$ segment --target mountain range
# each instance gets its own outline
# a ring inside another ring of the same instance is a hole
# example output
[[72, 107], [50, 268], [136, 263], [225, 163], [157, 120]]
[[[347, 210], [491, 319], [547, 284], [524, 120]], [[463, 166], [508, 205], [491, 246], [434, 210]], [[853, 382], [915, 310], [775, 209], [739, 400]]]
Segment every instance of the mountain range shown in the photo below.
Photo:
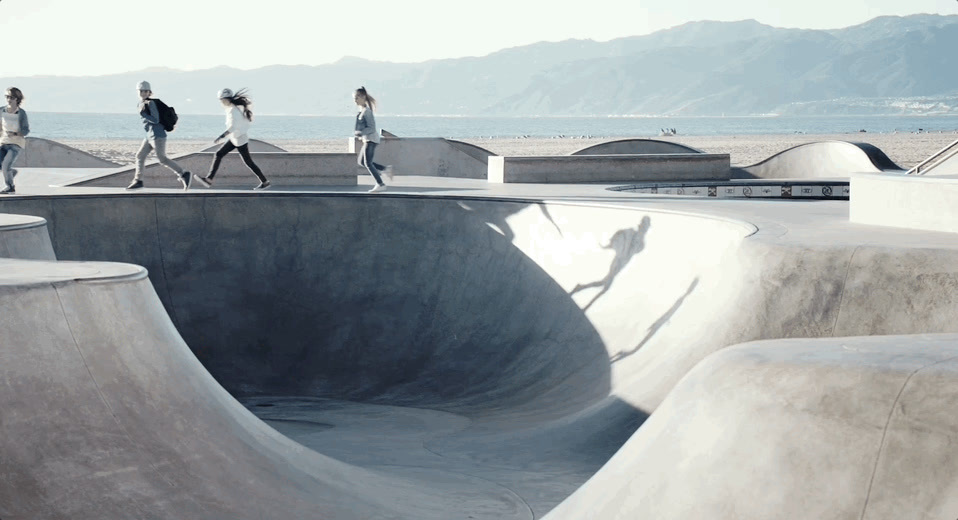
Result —
[[376, 62], [350, 56], [323, 66], [276, 65], [246, 71], [227, 66], [195, 71], [153, 68], [128, 73], [89, 77], [39, 76], [2, 78], [3, 84], [20, 86], [28, 98], [25, 107], [44, 112], [129, 112], [136, 106], [135, 82], [145, 78], [153, 84], [156, 95], [183, 113], [220, 113], [214, 93], [222, 87], [248, 87], [258, 114], [346, 115], [353, 111], [350, 91], [362, 84], [379, 100], [379, 111], [392, 115], [550, 116], [662, 115], [699, 116], [776, 114], [803, 115], [852, 114], [958, 114], [958, 55], [950, 51], [958, 47], [958, 16], [925, 14], [902, 17], [880, 17], [856, 26], [832, 30], [782, 29], [750, 20], [734, 22], [697, 21], [646, 35], [601, 42], [582, 40], [547, 42], [507, 49], [483, 56], [410, 63]]

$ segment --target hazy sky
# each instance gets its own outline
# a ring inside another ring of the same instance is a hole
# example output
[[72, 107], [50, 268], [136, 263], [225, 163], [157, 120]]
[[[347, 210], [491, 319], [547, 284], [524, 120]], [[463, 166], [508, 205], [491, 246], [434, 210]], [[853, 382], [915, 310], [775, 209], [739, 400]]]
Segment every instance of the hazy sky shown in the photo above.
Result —
[[273, 64], [325, 64], [346, 56], [397, 62], [484, 55], [507, 47], [572, 38], [602, 40], [645, 34], [691, 21], [754, 19], [776, 27], [837, 28], [861, 23], [877, 16], [922, 13], [958, 14], [956, 0], [801, 0], [788, 2], [763, 0], [601, 0], [574, 2], [559, 0], [480, 0], [475, 2], [426, 0], [369, 0], [354, 2], [339, 0], [0, 0], [0, 32], [4, 39], [2, 73], [6, 77], [45, 74], [70, 75], [98, 75], [161, 66], [190, 70], [224, 65], [247, 69]]

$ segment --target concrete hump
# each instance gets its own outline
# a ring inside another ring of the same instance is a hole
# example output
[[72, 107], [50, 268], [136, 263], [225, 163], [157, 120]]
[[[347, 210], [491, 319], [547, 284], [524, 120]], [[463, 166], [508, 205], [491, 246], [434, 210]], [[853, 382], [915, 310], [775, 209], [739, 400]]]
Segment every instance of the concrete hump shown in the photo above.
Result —
[[625, 154], [675, 154], [704, 153], [700, 150], [681, 144], [667, 141], [651, 139], [621, 139], [595, 144], [570, 153], [569, 155], [602, 155]]
[[496, 155], [496, 154], [484, 148], [474, 144], [456, 140], [449, 140], [445, 140], [453, 147], [480, 161], [486, 162], [489, 156]]
[[732, 518], [744, 520], [778, 518], [884, 519], [954, 519], [958, 505], [958, 417], [951, 410], [958, 397], [958, 334], [888, 336], [764, 341], [729, 347], [703, 360], [679, 384], [645, 424], [593, 478], [545, 518]]
[[[280, 147], [264, 141], [255, 139], [249, 139], [249, 151], [254, 153], [259, 152], [286, 152], [286, 150]], [[215, 144], [199, 150], [199, 152], [216, 152], [223, 144]]]
[[26, 147], [18, 158], [17, 166], [27, 168], [106, 168], [119, 166], [119, 164], [98, 157], [82, 150], [43, 138], [27, 137]]
[[844, 141], [822, 141], [802, 144], [782, 151], [756, 164], [733, 169], [733, 178], [755, 178], [778, 179], [803, 178], [833, 178], [848, 177], [853, 173], [897, 172], [903, 170], [880, 149], [870, 144]]

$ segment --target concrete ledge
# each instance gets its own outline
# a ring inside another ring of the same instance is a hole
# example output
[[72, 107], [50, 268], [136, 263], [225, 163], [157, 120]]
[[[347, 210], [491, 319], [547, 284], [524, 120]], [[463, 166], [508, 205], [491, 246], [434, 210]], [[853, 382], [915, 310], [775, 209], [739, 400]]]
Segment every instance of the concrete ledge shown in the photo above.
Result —
[[931, 177], [877, 174], [856, 174], [851, 176], [851, 191], [854, 195], [850, 199], [850, 220], [855, 223], [912, 229], [958, 233], [958, 177]]
[[783, 180], [749, 179], [747, 180], [671, 182], [642, 183], [608, 188], [612, 191], [622, 191], [645, 194], [724, 198], [792, 199], [817, 200], [849, 200], [849, 181], [828, 181], [813, 179], [789, 181]]
[[[251, 153], [253, 160], [274, 185], [303, 186], [340, 185], [357, 186], [357, 177], [362, 171], [358, 165], [354, 154], [344, 153], [306, 153], [271, 152], [267, 153]], [[251, 187], [258, 182], [254, 174], [246, 167], [238, 153], [232, 152], [224, 158], [215, 178], [217, 187]], [[71, 183], [67, 186], [106, 187], [124, 187], [133, 179], [134, 167], [128, 167], [117, 171], [87, 177]], [[172, 171], [154, 161], [145, 167], [143, 178], [145, 184], [150, 187], [175, 188], [181, 186]], [[196, 152], [172, 158], [183, 168], [202, 175], [208, 171], [216, 153], [211, 152]]]
[[726, 154], [711, 154], [692, 153], [686, 154], [591, 155], [545, 156], [489, 156], [487, 181], [498, 183], [578, 183], [601, 182], [701, 180], [728, 180], [730, 173], [730, 156]]

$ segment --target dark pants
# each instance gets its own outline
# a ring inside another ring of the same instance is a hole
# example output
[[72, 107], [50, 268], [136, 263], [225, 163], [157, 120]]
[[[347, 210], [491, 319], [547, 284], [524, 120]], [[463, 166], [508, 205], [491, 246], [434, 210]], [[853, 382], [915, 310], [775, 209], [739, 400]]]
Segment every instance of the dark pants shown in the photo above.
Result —
[[374, 178], [378, 185], [384, 185], [384, 184], [379, 173], [386, 168], [378, 163], [375, 163], [373, 159], [375, 150], [377, 143], [366, 141], [363, 145], [361, 152], [359, 155], [358, 162], [359, 165], [365, 167]]
[[226, 141], [216, 153], [208, 175], [208, 179], [213, 179], [218, 169], [223, 158], [232, 150], [237, 149], [246, 165], [257, 177], [262, 183], [267, 180], [257, 165], [253, 162], [248, 148], [248, 144], [244, 144], [238, 147], [234, 145], [231, 141]]

